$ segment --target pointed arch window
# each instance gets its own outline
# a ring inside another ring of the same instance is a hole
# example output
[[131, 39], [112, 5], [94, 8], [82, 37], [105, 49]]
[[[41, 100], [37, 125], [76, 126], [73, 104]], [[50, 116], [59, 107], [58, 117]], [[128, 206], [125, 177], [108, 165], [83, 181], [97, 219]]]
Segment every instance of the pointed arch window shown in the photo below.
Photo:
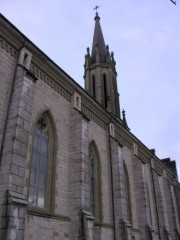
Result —
[[124, 203], [125, 211], [125, 220], [129, 221], [131, 224], [132, 220], [131, 206], [130, 189], [129, 178], [127, 168], [125, 164], [126, 163], [123, 163], [124, 173], [124, 185], [123, 183], [124, 189], [123, 188], [124, 192], [123, 190], [124, 194], [124, 199], [125, 205]]
[[92, 79], [92, 89], [93, 97], [96, 98], [96, 91], [95, 80], [95, 76], [93, 74]]
[[42, 208], [50, 208], [51, 204], [52, 190], [52, 184], [53, 180], [52, 171], [53, 165], [54, 159], [53, 161], [54, 145], [54, 133], [53, 129], [52, 122], [48, 113], [44, 113], [37, 121], [35, 126], [33, 139], [32, 154], [31, 167], [29, 183], [29, 196], [28, 201], [31, 206]]
[[99, 154], [97, 150], [97, 148], [94, 142], [93, 141], [90, 145], [89, 149], [90, 161], [89, 165], [90, 169], [90, 210], [94, 216], [96, 222], [100, 222], [101, 218], [101, 198], [100, 179], [100, 169]]
[[118, 102], [117, 95], [117, 88], [116, 79], [113, 75], [112, 82], [113, 80], [113, 89], [114, 93], [113, 91], [114, 97], [115, 109], [115, 113], [118, 114], [118, 109], [117, 100]]
[[106, 74], [103, 74], [103, 78], [104, 90], [104, 101], [105, 107], [107, 110], [108, 105], [107, 94], [107, 83]]

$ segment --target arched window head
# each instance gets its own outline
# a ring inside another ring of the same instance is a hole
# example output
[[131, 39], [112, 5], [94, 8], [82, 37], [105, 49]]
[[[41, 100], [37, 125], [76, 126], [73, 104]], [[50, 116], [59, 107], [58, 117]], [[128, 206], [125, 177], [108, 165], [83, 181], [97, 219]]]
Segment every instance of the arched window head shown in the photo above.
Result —
[[130, 195], [130, 189], [129, 178], [127, 168], [124, 162], [123, 165], [124, 172], [123, 185], [123, 190], [124, 202], [124, 206], [125, 220], [129, 221], [131, 224], [132, 220], [131, 206]]
[[26, 52], [24, 55], [23, 61], [23, 65], [27, 66], [25, 65], [27, 65], [28, 55]]
[[47, 111], [39, 117], [35, 125], [33, 138], [32, 153], [31, 167], [29, 185], [29, 197], [28, 201], [31, 206], [42, 208], [50, 208], [52, 201], [51, 196], [52, 198], [52, 185], [53, 181], [52, 178], [52, 174], [54, 158], [54, 151], [55, 145], [54, 141], [55, 137], [54, 130], [51, 118]]
[[90, 185], [89, 183], [90, 189], [90, 210], [94, 216], [95, 218], [95, 222], [100, 222], [101, 218], [101, 200], [100, 181], [100, 169], [99, 154], [96, 146], [94, 142], [92, 142], [89, 147], [89, 160], [90, 178]]

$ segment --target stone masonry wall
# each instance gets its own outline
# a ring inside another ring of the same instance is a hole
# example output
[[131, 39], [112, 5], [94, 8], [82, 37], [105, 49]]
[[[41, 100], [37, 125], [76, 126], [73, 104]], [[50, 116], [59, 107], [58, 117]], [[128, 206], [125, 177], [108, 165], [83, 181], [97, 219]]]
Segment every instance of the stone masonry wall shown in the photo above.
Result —
[[165, 179], [164, 179], [163, 183], [165, 199], [166, 206], [168, 206], [167, 209], [168, 218], [169, 230], [171, 234], [172, 239], [178, 239], [179, 233], [180, 233], [178, 211], [177, 205], [177, 201], [175, 197], [174, 186], [169, 182]]
[[[121, 149], [123, 150], [122, 152], [123, 156], [123, 160], [126, 166], [127, 170], [127, 172], [129, 180], [129, 185], [130, 197], [131, 199], [135, 199], [136, 197], [135, 185], [134, 180], [135, 173], [134, 170], [134, 152], [133, 154], [132, 149], [130, 149], [125, 146]], [[137, 215], [136, 208], [137, 210], [137, 205], [136, 201], [131, 201], [131, 205], [132, 217], [132, 224], [133, 228], [137, 229]]]
[[[2, 152], [1, 167], [1, 173], [0, 171], [1, 179], [0, 187], [1, 195], [1, 199], [3, 200], [3, 204], [1, 206], [3, 210], [6, 209], [7, 215], [2, 215], [1, 230], [0, 235], [4, 240], [9, 239], [15, 240], [16, 239], [23, 239], [24, 233], [24, 226], [26, 205], [26, 201], [23, 196], [24, 184], [24, 180], [26, 165], [26, 160], [27, 150], [29, 131], [29, 127], [31, 119], [32, 103], [33, 96], [34, 92], [34, 86], [36, 78], [32, 75], [29, 75], [29, 69], [32, 54], [26, 49], [22, 48], [19, 53], [18, 65], [14, 74], [14, 82], [12, 96], [12, 101], [10, 98], [10, 108], [8, 113], [7, 122], [7, 128], [5, 128], [4, 148]], [[23, 59], [26, 51], [29, 55], [27, 61], [27, 66], [23, 65]], [[21, 212], [22, 209], [24, 212], [24, 216], [20, 216], [17, 212]], [[13, 213], [10, 217], [8, 214], [13, 212]]]
[[149, 207], [147, 207], [151, 209], [148, 209], [149, 215], [149, 226], [151, 226], [154, 230], [157, 236], [158, 234], [158, 228], [157, 217], [156, 204], [154, 188], [153, 179], [152, 173], [153, 174], [152, 170], [151, 165], [147, 164], [145, 166], [145, 174], [146, 178], [147, 186], [148, 195], [147, 195], [149, 203]]
[[11, 85], [12, 85], [15, 68], [16, 63], [17, 59], [17, 56], [12, 54], [8, 51], [8, 47], [5, 47], [5, 43], [6, 44], [0, 37], [0, 82], [1, 86], [0, 103], [0, 148], [3, 134], [5, 121], [7, 112], [7, 108], [9, 103], [9, 99], [11, 91]]
[[133, 160], [134, 164], [134, 180], [136, 195], [137, 214], [137, 218], [138, 228], [140, 231], [140, 238], [141, 240], [146, 239], [146, 231], [145, 227], [148, 223], [147, 209], [146, 194], [145, 178], [144, 165], [141, 161], [141, 160], [136, 157], [135, 156]]
[[98, 150], [100, 157], [101, 180], [102, 201], [102, 211], [103, 223], [107, 224], [108, 225], [112, 225], [112, 196], [111, 183], [110, 162], [109, 144], [108, 139], [108, 131], [100, 127], [95, 122], [91, 121], [89, 124], [89, 143], [94, 140]]
[[[70, 215], [69, 206], [69, 198], [68, 194], [69, 184], [69, 128], [70, 116], [69, 118], [70, 110], [70, 102], [65, 99], [65, 98], [55, 91], [43, 81], [40, 78], [37, 82], [34, 95], [33, 108], [32, 119], [30, 127], [29, 143], [28, 150], [27, 162], [28, 162], [26, 171], [25, 188], [24, 193], [26, 197], [28, 197], [29, 175], [30, 168], [31, 164], [32, 150], [32, 146], [34, 127], [39, 116], [44, 112], [49, 112], [53, 120], [54, 125], [56, 133], [55, 139], [54, 154], [55, 157], [53, 165], [54, 165], [53, 170], [52, 176], [54, 180], [52, 187], [53, 188], [52, 203], [53, 207], [48, 214], [50, 217], [44, 217], [40, 212], [40, 217], [37, 217], [35, 213], [32, 212], [26, 220], [26, 239], [40, 239], [38, 238], [32, 238], [33, 234], [33, 225], [40, 226], [42, 231], [44, 231], [45, 239], [51, 240], [53, 235], [55, 240], [57, 238], [64, 239], [68, 239], [69, 237], [68, 233], [69, 233], [68, 227], [66, 227], [70, 224], [66, 221]], [[54, 227], [50, 227], [54, 225], [56, 226], [56, 231]], [[66, 220], [63, 221], [64, 217]]]
[[80, 239], [86, 236], [90, 240], [93, 233], [93, 223], [91, 223], [91, 229], [88, 229], [89, 225], [84, 219], [83, 223], [82, 214], [83, 216], [82, 210], [88, 210], [89, 197], [88, 180], [88, 156], [89, 152], [88, 145], [88, 120], [77, 110], [71, 108], [71, 123], [70, 132], [71, 138], [69, 143], [70, 145], [70, 158], [69, 185], [69, 206], [71, 213], [70, 235], [70, 239]]
[[69, 240], [69, 223], [65, 221], [60, 220], [55, 218], [51, 218], [35, 216], [31, 215], [28, 214], [27, 216], [25, 229], [25, 240]]
[[[17, 61], [17, 57], [13, 55], [11, 55], [7, 48], [5, 46], [6, 42], [2, 39], [0, 39], [0, 82], [1, 86], [0, 101], [0, 157], [2, 157], [2, 149], [3, 151], [2, 140], [3, 136], [5, 133], [5, 128], [4, 130], [5, 125], [5, 121], [7, 116], [7, 109], [8, 107], [12, 83], [15, 69], [15, 66]], [[2, 169], [0, 169], [0, 205], [2, 204], [4, 193], [3, 189], [1, 189], [5, 187], [2, 184], [2, 177], [1, 173]], [[0, 225], [2, 220], [0, 216]], [[1, 163], [2, 159], [0, 159]]]

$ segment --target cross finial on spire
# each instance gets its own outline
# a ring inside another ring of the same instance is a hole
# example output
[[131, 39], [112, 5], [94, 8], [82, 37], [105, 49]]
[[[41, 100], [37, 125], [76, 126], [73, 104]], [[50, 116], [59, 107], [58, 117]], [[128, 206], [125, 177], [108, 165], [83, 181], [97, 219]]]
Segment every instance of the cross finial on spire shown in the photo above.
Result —
[[172, 3], [176, 5], [176, 1], [175, 0], [171, 0]]
[[98, 14], [97, 11], [97, 9], [101, 6], [97, 6], [97, 4], [93, 10], [96, 10], [96, 16]]

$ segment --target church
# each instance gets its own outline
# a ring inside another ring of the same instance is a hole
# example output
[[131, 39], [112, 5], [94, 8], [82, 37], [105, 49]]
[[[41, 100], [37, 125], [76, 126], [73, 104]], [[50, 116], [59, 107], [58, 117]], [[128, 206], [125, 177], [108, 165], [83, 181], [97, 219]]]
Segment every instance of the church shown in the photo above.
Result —
[[2, 15], [0, 15], [0, 146], [0, 240], [7, 240], [167, 240], [180, 240], [180, 189], [175, 162], [168, 158], [160, 160], [153, 149], [149, 149], [135, 136], [131, 133], [126, 120], [125, 111], [121, 109], [117, 84], [116, 62], [114, 58], [114, 53], [109, 51], [109, 47], [105, 42], [99, 16], [96, 11], [94, 33], [92, 40], [92, 48], [87, 48], [84, 66], [84, 89], [79, 85], [62, 69], [45, 54], [10, 22]]

